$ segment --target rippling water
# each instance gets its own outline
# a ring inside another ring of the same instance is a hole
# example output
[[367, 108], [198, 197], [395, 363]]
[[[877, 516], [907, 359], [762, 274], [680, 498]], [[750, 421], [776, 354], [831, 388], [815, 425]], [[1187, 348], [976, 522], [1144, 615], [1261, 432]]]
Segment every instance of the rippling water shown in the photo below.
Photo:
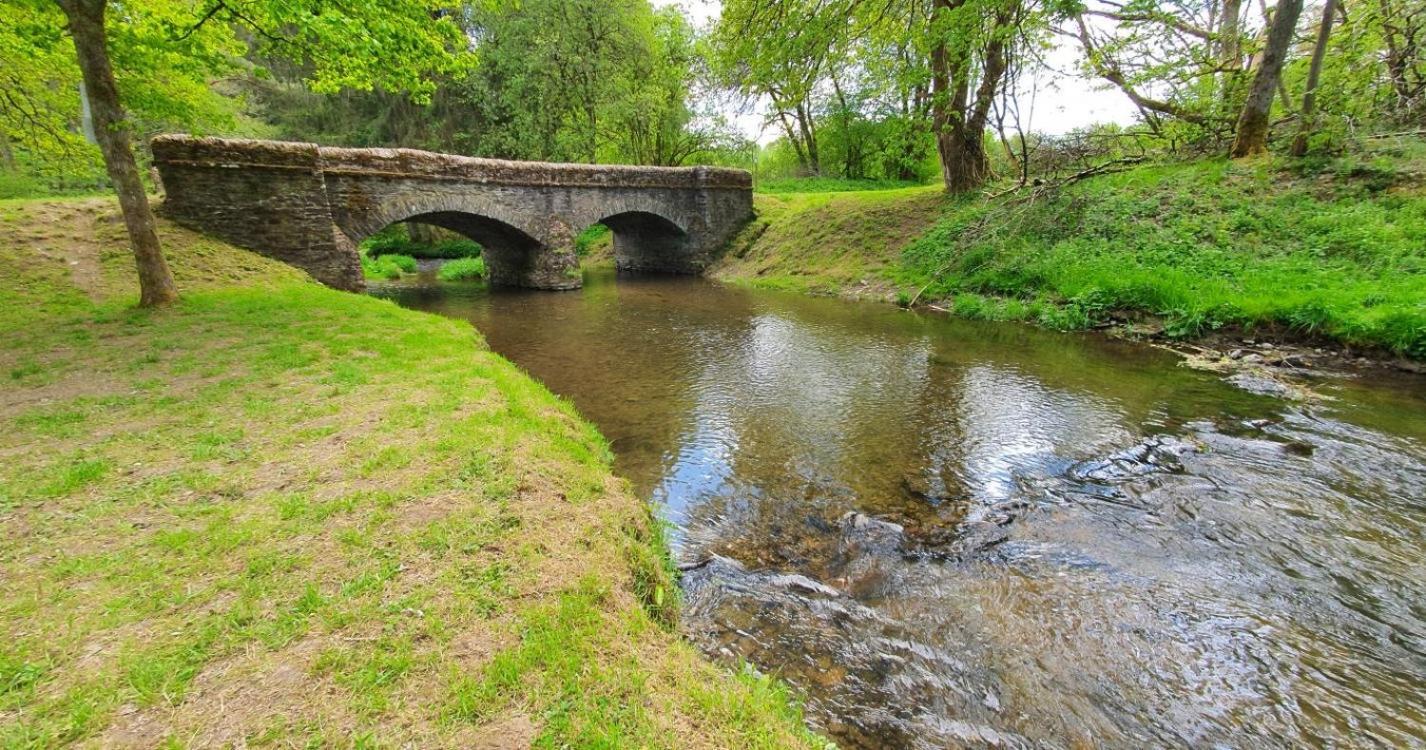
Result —
[[744, 659], [799, 686], [817, 727], [848, 747], [1422, 746], [1426, 739], [1426, 388], [1420, 378], [1368, 383], [1343, 378], [1315, 384], [1332, 399], [1311, 407], [1250, 394], [1146, 347], [1005, 324], [980, 324], [868, 305], [730, 288], [695, 279], [629, 279], [597, 274], [575, 293], [498, 292], [423, 282], [375, 290], [407, 306], [471, 320], [495, 348], [577, 405], [613, 441], [619, 471], [676, 526], [676, 557], [685, 571], [685, 630], [706, 652], [731, 661]]

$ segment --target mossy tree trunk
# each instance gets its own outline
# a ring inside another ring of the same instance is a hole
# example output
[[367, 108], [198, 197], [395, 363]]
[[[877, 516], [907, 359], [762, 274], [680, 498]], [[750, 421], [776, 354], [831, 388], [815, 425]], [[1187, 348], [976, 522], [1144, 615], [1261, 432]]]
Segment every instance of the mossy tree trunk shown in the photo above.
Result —
[[[985, 134], [991, 109], [1009, 65], [1011, 27], [1014, 20], [1014, 8], [1003, 6], [995, 11], [989, 37], [984, 46], [978, 85], [972, 97], [970, 86], [973, 53], [963, 40], [952, 47], [946, 39], [940, 39], [931, 52], [932, 87], [932, 122], [946, 190], [951, 193], [966, 193], [981, 187], [991, 176], [990, 163], [985, 147]], [[948, 14], [962, 6], [964, 0], [935, 0], [936, 13]]]
[[177, 289], [160, 247], [155, 219], [142, 183], [127, 130], [109, 57], [104, 23], [107, 0], [56, 0], [67, 18], [92, 113], [96, 138], [102, 153], [106, 168], [117, 194], [135, 258], [140, 282], [140, 305], [145, 307], [169, 304], [178, 299]]
[[1280, 81], [1281, 72], [1303, 7], [1303, 0], [1280, 0], [1274, 13], [1262, 59], [1254, 77], [1238, 121], [1230, 154], [1234, 159], [1266, 153], [1271, 105]]

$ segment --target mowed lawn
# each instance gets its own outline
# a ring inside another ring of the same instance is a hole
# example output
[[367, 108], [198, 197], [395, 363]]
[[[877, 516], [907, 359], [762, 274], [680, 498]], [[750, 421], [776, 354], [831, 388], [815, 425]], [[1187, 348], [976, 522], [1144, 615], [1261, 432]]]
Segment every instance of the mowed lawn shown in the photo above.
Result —
[[139, 312], [122, 227], [112, 201], [0, 202], [0, 324], [0, 690], [0, 748], [75, 746], [466, 747], [800, 747], [820, 744], [802, 728], [800, 713], [777, 683], [749, 673], [733, 675], [706, 662], [676, 635], [676, 594], [650, 513], [611, 472], [608, 445], [572, 409], [486, 347], [470, 326], [318, 286], [298, 271], [164, 224], [161, 232], [185, 299], [174, 309]]

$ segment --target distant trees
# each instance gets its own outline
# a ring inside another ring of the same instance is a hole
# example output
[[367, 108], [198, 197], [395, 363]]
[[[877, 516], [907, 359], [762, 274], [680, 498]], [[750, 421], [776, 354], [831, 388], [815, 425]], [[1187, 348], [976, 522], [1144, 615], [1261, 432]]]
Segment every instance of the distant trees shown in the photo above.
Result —
[[[807, 174], [823, 174], [827, 164], [818, 131], [837, 130], [843, 143], [841, 172], [846, 177], [865, 170], [867, 151], [880, 151], [900, 177], [912, 174], [919, 133], [930, 135], [939, 156], [942, 179], [949, 192], [964, 192], [978, 188], [991, 176], [983, 138], [992, 106], [1001, 94], [1006, 75], [1063, 7], [1039, 0], [915, 0], [901, 4], [864, 0], [728, 0], [714, 36], [718, 72], [746, 97], [768, 101], [770, 123], [780, 128]], [[881, 135], [897, 143], [868, 143], [853, 136], [854, 126], [867, 117], [894, 124]]]

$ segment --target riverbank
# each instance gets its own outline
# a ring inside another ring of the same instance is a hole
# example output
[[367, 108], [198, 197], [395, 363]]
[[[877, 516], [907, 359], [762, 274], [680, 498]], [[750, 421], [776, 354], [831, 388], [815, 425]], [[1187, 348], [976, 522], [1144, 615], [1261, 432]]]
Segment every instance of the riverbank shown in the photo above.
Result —
[[715, 278], [754, 286], [928, 304], [968, 318], [1030, 321], [1063, 330], [1111, 327], [1130, 335], [1174, 341], [1267, 340], [1387, 357], [1426, 359], [1426, 144], [1413, 140], [1330, 160], [1207, 161], [1147, 166], [1090, 178], [1051, 192], [947, 199], [934, 187], [871, 192], [758, 195], [756, 220], [744, 230], [712, 273]]
[[572, 408], [487, 348], [470, 326], [321, 287], [294, 269], [163, 223], [160, 232], [185, 300], [172, 310], [135, 310], [131, 263], [113, 201], [0, 202], [1, 322], [11, 333], [0, 345], [0, 420], [0, 634], [0, 747], [193, 745], [498, 747], [517, 746], [803, 747], [816, 745], [780, 686], [762, 677], [727, 674], [704, 660], [672, 630], [677, 603], [661, 540], [646, 508], [611, 471], [609, 447]]

